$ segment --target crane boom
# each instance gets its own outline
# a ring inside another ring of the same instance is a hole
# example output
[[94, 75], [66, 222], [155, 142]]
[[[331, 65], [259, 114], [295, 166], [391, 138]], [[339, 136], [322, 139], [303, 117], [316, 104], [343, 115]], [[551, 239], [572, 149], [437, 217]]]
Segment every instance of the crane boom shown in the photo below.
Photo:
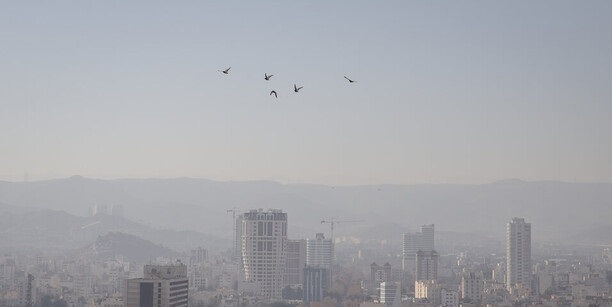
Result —
[[332, 242], [334, 242], [334, 224], [342, 223], [346, 223], [365, 222], [362, 220], [337, 220], [333, 217], [332, 217], [328, 220], [321, 220], [321, 224], [327, 223], [330, 224], [330, 234]]

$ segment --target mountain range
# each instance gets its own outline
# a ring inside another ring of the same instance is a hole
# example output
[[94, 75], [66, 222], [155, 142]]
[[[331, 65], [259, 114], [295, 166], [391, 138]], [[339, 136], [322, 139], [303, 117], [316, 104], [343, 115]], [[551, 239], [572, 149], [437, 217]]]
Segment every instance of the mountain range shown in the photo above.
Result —
[[199, 247], [203, 247], [216, 249], [221, 248], [229, 248], [230, 244], [225, 240], [198, 232], [186, 230], [179, 231], [167, 229], [159, 229], [131, 221], [122, 217], [102, 214], [86, 217], [76, 216], [62, 211], [46, 209], [32, 209], [32, 211], [24, 213], [16, 213], [4, 211], [0, 211], [0, 250], [5, 250], [52, 252], [60, 253], [67, 250], [75, 250], [87, 245], [98, 238], [114, 232], [138, 237], [177, 251], [183, 251]]
[[[330, 224], [321, 222], [334, 220], [334, 235], [361, 234], [400, 241], [402, 231], [417, 231], [421, 224], [435, 224], [437, 230], [472, 233], [499, 239], [504, 239], [506, 223], [513, 217], [522, 217], [532, 224], [534, 240], [561, 242], [569, 240], [583, 240], [586, 235], [596, 244], [612, 241], [608, 236], [600, 234], [596, 229], [610, 229], [612, 222], [612, 183], [574, 183], [547, 181], [531, 182], [513, 179], [478, 185], [458, 184], [332, 186], [305, 184], [284, 184], [268, 181], [232, 181], [226, 182], [188, 178], [160, 179], [130, 179], [102, 180], [74, 176], [69, 178], [34, 182], [0, 182], [0, 209], [4, 224], [9, 215], [18, 215], [29, 218], [30, 222], [19, 227], [35, 227], [40, 221], [36, 215], [37, 210], [56, 210], [55, 215], [68, 214], [81, 220], [75, 224], [75, 229], [97, 221], [87, 216], [93, 205], [122, 206], [125, 219], [117, 217], [123, 227], [128, 227], [130, 219], [148, 230], [139, 233], [127, 232], [149, 238], [145, 235], [152, 230], [172, 229], [178, 234], [182, 231], [195, 236], [205, 234], [210, 238], [220, 238], [230, 241], [233, 235], [232, 214], [259, 208], [279, 208], [288, 213], [290, 238], [312, 238], [315, 232], [330, 233]], [[397, 230], [370, 231], [380, 225], [400, 225]], [[173, 239], [163, 244], [169, 246]], [[161, 240], [150, 240], [157, 243]]]

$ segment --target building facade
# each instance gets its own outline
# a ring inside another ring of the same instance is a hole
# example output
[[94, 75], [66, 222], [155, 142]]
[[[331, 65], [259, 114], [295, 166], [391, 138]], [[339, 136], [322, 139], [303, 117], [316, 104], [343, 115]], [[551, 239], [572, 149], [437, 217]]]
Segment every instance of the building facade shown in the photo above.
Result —
[[188, 291], [187, 266], [182, 265], [146, 265], [144, 268], [144, 278], [127, 279], [126, 286], [124, 297], [126, 307], [188, 307]]
[[234, 221], [234, 225], [235, 229], [234, 230], [234, 241], [233, 260], [240, 264], [241, 268], [243, 263], [242, 256], [242, 235], [243, 219], [243, 215], [238, 215]]
[[518, 287], [525, 289], [531, 287], [531, 224], [525, 222], [524, 218], [513, 218], [507, 225], [507, 259], [506, 286], [509, 291]]
[[464, 300], [468, 300], [475, 303], [479, 303], [482, 301], [482, 297], [484, 289], [484, 278], [481, 272], [477, 273], [473, 272], [464, 272], [462, 275], [460, 287], [461, 297]]
[[415, 281], [415, 299], [425, 299], [434, 306], [439, 306], [440, 304], [441, 293], [442, 287], [437, 281], [433, 280], [423, 280], [419, 281]]
[[304, 267], [306, 264], [306, 240], [287, 240], [286, 264], [284, 282], [284, 286], [301, 285], [303, 281], [303, 277]]
[[325, 239], [324, 234], [322, 233], [317, 233], [315, 239], [306, 239], [306, 265], [316, 267], [320, 267], [328, 269], [331, 268], [332, 263], [333, 259], [333, 243], [331, 239]]
[[306, 305], [310, 302], [317, 301], [321, 301], [325, 295], [326, 289], [328, 282], [328, 275], [327, 269], [319, 267], [312, 267], [306, 266], [303, 270], [303, 274], [304, 278], [303, 283], [303, 300]]
[[453, 290], [446, 289], [442, 288], [440, 292], [440, 306], [445, 307], [459, 307], [459, 294], [457, 291]]
[[402, 257], [402, 269], [405, 271], [411, 271], [415, 268], [416, 252], [419, 250], [426, 251], [430, 251], [435, 249], [434, 240], [434, 223], [429, 225], [421, 225], [421, 232], [411, 233], [407, 233], [403, 234]]
[[416, 254], [415, 281], [430, 280], [437, 280], [438, 270], [439, 254], [434, 250], [429, 251], [425, 251], [419, 250]]
[[400, 299], [401, 295], [401, 288], [399, 282], [381, 282], [380, 285], [380, 303], [386, 304], [388, 306], [392, 306], [396, 299]]
[[252, 210], [241, 215], [242, 223], [241, 248], [245, 282], [259, 284], [261, 291], [261, 295], [268, 299], [281, 299], [286, 262], [287, 234], [287, 214], [278, 209], [270, 209], [266, 211], [260, 209], [258, 210]]

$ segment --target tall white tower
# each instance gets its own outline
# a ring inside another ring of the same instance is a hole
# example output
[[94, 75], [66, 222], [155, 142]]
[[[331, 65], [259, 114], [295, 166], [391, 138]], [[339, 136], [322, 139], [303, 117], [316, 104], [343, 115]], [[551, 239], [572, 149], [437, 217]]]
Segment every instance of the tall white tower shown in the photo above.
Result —
[[513, 218], [507, 225], [507, 273], [506, 288], [510, 291], [517, 286], [524, 288], [530, 288], [531, 278], [531, 224], [525, 222], [524, 218]]
[[282, 295], [283, 281], [283, 277], [285, 272], [287, 240], [287, 214], [278, 209], [270, 209], [266, 211], [260, 210], [252, 210], [242, 215], [242, 226], [241, 247], [245, 278], [246, 282], [258, 283], [260, 287], [262, 295], [270, 299], [281, 299]]

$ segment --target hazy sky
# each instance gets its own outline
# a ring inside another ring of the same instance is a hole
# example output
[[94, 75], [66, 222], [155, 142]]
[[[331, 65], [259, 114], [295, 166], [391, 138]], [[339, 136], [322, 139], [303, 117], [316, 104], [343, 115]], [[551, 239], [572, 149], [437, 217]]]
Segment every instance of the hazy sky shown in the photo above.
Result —
[[[612, 1], [217, 1], [78, 1], [0, 1], [0, 180], [35, 180], [80, 175], [99, 178], [184, 176], [226, 180], [268, 179], [288, 183], [363, 184], [386, 183], [483, 183], [505, 178], [519, 178], [529, 180], [612, 181]], [[305, 87], [297, 94], [292, 91], [294, 82]], [[268, 95], [271, 89], [278, 91], [278, 100]], [[232, 66], [229, 76], [217, 71]], [[268, 82], [263, 79], [264, 73], [276, 75]], [[359, 81], [349, 85], [344, 75]]]

